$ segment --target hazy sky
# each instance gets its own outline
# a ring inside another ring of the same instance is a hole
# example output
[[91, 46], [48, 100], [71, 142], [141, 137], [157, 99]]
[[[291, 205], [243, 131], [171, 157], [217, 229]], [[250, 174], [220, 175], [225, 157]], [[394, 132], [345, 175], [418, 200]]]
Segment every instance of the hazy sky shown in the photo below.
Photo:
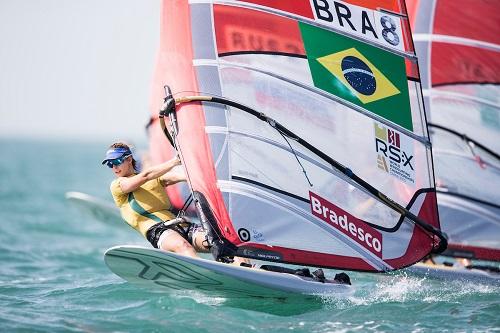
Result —
[[149, 116], [149, 101], [151, 81], [159, 39], [159, 0], [0, 0], [0, 137], [35, 137], [104, 139], [110, 141], [116, 139], [145, 140], [144, 128]]

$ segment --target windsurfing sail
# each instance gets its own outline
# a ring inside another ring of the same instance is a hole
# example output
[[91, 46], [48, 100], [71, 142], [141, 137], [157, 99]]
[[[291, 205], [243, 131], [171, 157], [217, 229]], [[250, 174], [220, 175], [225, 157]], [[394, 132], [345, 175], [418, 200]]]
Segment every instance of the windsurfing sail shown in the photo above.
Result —
[[416, 50], [420, 63], [424, 100], [430, 127], [438, 193], [438, 204], [442, 230], [449, 236], [449, 246], [444, 254], [452, 256], [495, 261], [500, 261], [500, 58], [500, 5], [499, 1], [479, 0], [475, 1], [457, 0], [407, 0], [408, 10], [411, 21]]
[[[404, 3], [398, 0], [294, 1], [252, 0], [247, 1], [163, 0], [160, 49], [153, 91], [153, 112], [157, 112], [165, 83], [173, 93], [162, 108], [161, 119], [170, 116], [170, 122], [166, 126], [182, 159], [200, 218], [213, 226], [224, 241], [235, 246], [238, 256], [287, 263], [365, 271], [388, 271], [411, 265], [433, 251], [441, 250], [447, 245], [439, 229], [431, 152], [422, 100], [419, 74]], [[173, 152], [155, 119], [150, 127], [151, 156], [159, 162]], [[185, 193], [169, 192], [171, 196], [185, 197]]]

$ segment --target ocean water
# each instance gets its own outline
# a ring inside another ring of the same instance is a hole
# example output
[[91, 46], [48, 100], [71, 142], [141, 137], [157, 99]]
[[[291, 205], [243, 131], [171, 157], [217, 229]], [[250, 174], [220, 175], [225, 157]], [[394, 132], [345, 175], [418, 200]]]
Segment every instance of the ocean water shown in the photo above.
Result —
[[0, 139], [0, 308], [0, 332], [292, 332], [500, 332], [500, 287], [468, 282], [446, 282], [411, 276], [401, 272], [384, 275], [348, 272], [356, 289], [353, 295], [345, 298], [330, 296], [314, 301], [305, 301], [292, 304], [256, 301], [251, 304], [240, 304], [236, 301], [181, 294], [158, 294], [132, 286], [109, 271], [103, 260], [103, 252], [111, 246], [123, 244], [147, 245], [140, 235], [123, 223], [109, 224], [88, 217], [67, 202], [64, 195], [68, 191], [81, 191], [111, 201], [108, 186], [113, 176], [100, 162], [107, 143], [86, 143], [27, 141]]

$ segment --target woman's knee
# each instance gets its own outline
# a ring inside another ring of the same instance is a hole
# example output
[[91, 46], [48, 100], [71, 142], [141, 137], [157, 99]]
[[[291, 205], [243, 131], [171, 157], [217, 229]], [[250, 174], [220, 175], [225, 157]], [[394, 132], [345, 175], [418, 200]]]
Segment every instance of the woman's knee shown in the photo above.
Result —
[[162, 250], [185, 254], [186, 253], [192, 254], [192, 252], [196, 253], [195, 252], [194, 248], [180, 235], [176, 232], [172, 232], [166, 237], [160, 245], [160, 247]]
[[194, 252], [194, 249], [192, 245], [187, 241], [183, 238], [182, 237], [174, 244], [175, 250], [173, 251], [177, 252], [182, 253], [186, 251], [193, 250]]
[[194, 234], [193, 232], [192, 241], [193, 245], [197, 251], [202, 252], [209, 252], [209, 246], [205, 231], [203, 230], [197, 230]]

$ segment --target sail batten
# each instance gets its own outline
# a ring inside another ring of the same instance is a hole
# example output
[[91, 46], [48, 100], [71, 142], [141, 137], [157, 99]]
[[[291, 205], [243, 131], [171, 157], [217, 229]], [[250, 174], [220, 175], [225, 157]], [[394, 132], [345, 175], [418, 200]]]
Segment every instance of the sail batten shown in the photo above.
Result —
[[414, 34], [414, 41], [418, 42], [422, 41], [431, 42], [442, 42], [450, 44], [454, 44], [466, 46], [470, 46], [495, 51], [500, 51], [500, 46], [497, 44], [475, 39], [447, 35], [431, 34]]
[[424, 96], [449, 97], [458, 100], [469, 101], [476, 102], [483, 105], [492, 107], [500, 110], [500, 102], [492, 100], [486, 98], [482, 98], [477, 96], [464, 94], [459, 92], [447, 91], [442, 91], [434, 89], [423, 89]]

